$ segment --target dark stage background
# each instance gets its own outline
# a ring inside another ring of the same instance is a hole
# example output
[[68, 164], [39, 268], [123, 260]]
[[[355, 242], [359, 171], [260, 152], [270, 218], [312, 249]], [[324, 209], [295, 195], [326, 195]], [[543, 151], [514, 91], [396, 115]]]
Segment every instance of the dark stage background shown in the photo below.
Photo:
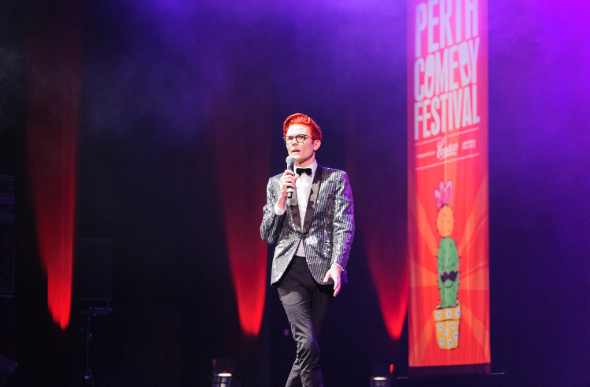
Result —
[[[113, 314], [92, 319], [91, 365], [96, 386], [208, 386], [212, 358], [231, 357], [250, 386], [277, 386], [284, 382], [294, 356], [294, 342], [285, 334], [288, 324], [274, 288], [267, 285], [265, 247], [256, 241], [268, 177], [283, 171], [285, 154], [280, 124], [290, 114], [301, 111], [313, 117], [323, 129], [324, 141], [317, 157], [322, 165], [348, 170], [355, 198], [357, 230], [348, 269], [350, 282], [337, 298], [324, 335], [324, 373], [327, 386], [367, 386], [373, 363], [394, 363], [396, 376], [407, 375], [407, 327], [405, 323], [407, 143], [406, 100], [406, 6], [404, 1], [198, 1], [1, 1], [0, 5], [0, 173], [16, 176], [16, 297], [0, 299], [0, 354], [20, 364], [10, 383], [19, 386], [73, 386], [83, 384], [84, 358], [81, 258], [75, 261], [70, 325], [62, 331], [47, 311], [47, 279], [41, 265], [34, 224], [41, 218], [34, 208], [35, 186], [30, 178], [43, 167], [30, 151], [38, 148], [60, 159], [57, 144], [73, 141], [76, 209], [74, 238], [78, 252], [81, 238], [112, 238]], [[590, 205], [588, 108], [590, 80], [589, 9], [585, 2], [500, 1], [489, 3], [490, 296], [492, 371], [507, 373], [493, 380], [497, 384], [587, 386], [590, 382], [590, 254]], [[238, 301], [254, 293], [259, 303], [239, 311]], [[256, 337], [242, 333], [243, 322], [260, 331]]]

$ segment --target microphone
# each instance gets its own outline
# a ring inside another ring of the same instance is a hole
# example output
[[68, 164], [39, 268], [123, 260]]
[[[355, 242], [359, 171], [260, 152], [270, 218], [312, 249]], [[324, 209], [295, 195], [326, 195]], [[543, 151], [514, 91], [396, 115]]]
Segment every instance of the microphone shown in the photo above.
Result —
[[[286, 158], [287, 168], [287, 169], [294, 172], [294, 166], [296, 159], [294, 156], [289, 156]], [[288, 198], [291, 199], [292, 197], [293, 191], [293, 187], [288, 187], [287, 192], [288, 190]]]

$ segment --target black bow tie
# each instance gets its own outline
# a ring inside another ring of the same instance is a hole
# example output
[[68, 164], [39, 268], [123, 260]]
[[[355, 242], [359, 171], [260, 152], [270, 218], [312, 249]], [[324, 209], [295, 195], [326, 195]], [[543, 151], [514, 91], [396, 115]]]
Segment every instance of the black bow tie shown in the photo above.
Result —
[[302, 175], [303, 173], [307, 173], [310, 177], [312, 174], [312, 169], [310, 168], [296, 168], [296, 174], [298, 175]]

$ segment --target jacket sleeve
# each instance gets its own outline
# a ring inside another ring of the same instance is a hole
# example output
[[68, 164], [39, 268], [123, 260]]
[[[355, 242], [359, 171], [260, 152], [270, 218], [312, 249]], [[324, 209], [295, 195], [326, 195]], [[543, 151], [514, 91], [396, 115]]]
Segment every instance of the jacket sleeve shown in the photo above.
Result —
[[355, 229], [354, 217], [353, 196], [347, 174], [344, 171], [337, 186], [335, 194], [334, 211], [333, 253], [330, 264], [338, 263], [345, 271], [349, 256]]
[[267, 188], [267, 202], [263, 209], [263, 219], [260, 228], [260, 232], [262, 240], [270, 244], [276, 243], [279, 237], [284, 222], [285, 214], [281, 215], [277, 215], [275, 212], [275, 205], [278, 200], [278, 191], [274, 185], [275, 181], [271, 178], [268, 183]]

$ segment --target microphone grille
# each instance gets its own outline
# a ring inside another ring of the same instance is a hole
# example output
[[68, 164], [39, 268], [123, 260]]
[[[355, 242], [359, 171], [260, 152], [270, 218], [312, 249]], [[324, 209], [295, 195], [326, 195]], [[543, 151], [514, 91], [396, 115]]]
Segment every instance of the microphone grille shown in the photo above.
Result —
[[296, 158], [295, 157], [290, 155], [286, 159], [286, 163], [289, 164], [293, 164], [296, 160]]

